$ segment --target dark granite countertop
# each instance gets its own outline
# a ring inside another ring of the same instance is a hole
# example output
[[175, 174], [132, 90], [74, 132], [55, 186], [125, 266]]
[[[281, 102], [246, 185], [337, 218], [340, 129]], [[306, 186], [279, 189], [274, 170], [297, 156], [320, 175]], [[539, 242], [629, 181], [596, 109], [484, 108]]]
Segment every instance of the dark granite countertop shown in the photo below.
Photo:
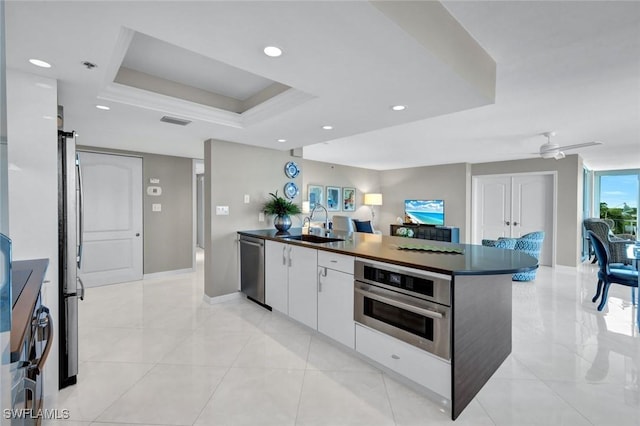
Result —
[[[274, 229], [238, 231], [239, 234], [313, 248], [328, 251], [435, 272], [451, 275], [485, 275], [510, 274], [529, 271], [538, 268], [538, 261], [531, 256], [519, 251], [465, 244], [457, 244], [428, 240], [423, 240], [363, 233], [355, 233], [347, 234], [337, 233], [329, 234], [330, 237], [343, 238], [344, 241], [324, 243], [314, 243], [295, 240], [288, 240], [287, 237], [301, 235], [301, 228], [292, 228], [286, 233], [281, 233]], [[398, 249], [398, 245], [411, 243], [464, 249], [464, 254], [419, 251]]]

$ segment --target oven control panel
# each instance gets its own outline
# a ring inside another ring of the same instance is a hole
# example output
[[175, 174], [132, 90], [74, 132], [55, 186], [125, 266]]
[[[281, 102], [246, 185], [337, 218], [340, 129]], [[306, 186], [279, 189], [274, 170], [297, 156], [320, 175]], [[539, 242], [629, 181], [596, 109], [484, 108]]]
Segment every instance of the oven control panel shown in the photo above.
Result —
[[439, 303], [450, 306], [450, 277], [443, 275], [405, 268], [389, 264], [374, 262], [368, 262], [357, 260], [355, 263], [355, 279], [392, 290]]

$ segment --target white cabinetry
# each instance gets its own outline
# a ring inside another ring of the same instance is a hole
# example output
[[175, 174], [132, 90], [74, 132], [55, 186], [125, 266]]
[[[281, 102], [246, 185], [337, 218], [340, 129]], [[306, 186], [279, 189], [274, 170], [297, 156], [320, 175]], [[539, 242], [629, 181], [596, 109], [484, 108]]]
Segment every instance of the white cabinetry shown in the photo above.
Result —
[[265, 240], [265, 303], [275, 310], [288, 315], [294, 319], [314, 329], [317, 329], [317, 250], [273, 241]]
[[289, 265], [288, 267], [289, 257], [290, 245], [269, 240], [265, 240], [265, 304], [270, 306], [275, 310], [288, 315], [288, 287]]
[[356, 350], [360, 353], [403, 376], [429, 389], [450, 400], [451, 396], [451, 365], [447, 362], [396, 339], [358, 324], [356, 328]]
[[288, 253], [288, 270], [289, 283], [288, 287], [289, 303], [289, 309], [288, 313], [290, 317], [314, 329], [317, 329], [317, 250], [291, 245]]
[[354, 257], [322, 251], [318, 251], [318, 316], [317, 330], [340, 343], [353, 349], [355, 345], [355, 325], [353, 317], [354, 300], [353, 281]]

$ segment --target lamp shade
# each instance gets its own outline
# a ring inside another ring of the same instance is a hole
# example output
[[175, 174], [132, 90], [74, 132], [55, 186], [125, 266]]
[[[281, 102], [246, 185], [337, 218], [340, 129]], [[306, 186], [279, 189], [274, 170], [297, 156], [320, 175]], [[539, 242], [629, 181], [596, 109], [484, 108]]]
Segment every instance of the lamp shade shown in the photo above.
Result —
[[383, 204], [382, 199], [382, 194], [380, 193], [368, 193], [364, 194], [364, 204], [366, 205], [375, 206], [379, 206]]

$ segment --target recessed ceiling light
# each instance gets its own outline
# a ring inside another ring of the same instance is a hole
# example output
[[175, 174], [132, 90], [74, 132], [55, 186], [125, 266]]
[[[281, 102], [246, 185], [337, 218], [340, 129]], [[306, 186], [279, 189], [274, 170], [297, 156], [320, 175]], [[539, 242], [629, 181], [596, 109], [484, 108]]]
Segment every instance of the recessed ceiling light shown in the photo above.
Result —
[[284, 143], [288, 140], [284, 139], [278, 139], [277, 142], [282, 143]]
[[390, 108], [394, 111], [402, 111], [406, 109], [406, 106], [404, 105], [395, 105]]
[[267, 56], [272, 57], [278, 57], [282, 55], [282, 51], [280, 48], [273, 46], [268, 46], [264, 48], [264, 52]]
[[110, 107], [102, 105], [96, 105], [96, 108], [102, 110], [110, 110]]
[[29, 62], [34, 65], [39, 67], [46, 68], [51, 68], [51, 64], [48, 63], [44, 61], [37, 59], [29, 59]]
[[333, 128], [333, 126], [329, 125], [326, 125], [322, 126], [322, 129], [327, 130], [332, 130]]

